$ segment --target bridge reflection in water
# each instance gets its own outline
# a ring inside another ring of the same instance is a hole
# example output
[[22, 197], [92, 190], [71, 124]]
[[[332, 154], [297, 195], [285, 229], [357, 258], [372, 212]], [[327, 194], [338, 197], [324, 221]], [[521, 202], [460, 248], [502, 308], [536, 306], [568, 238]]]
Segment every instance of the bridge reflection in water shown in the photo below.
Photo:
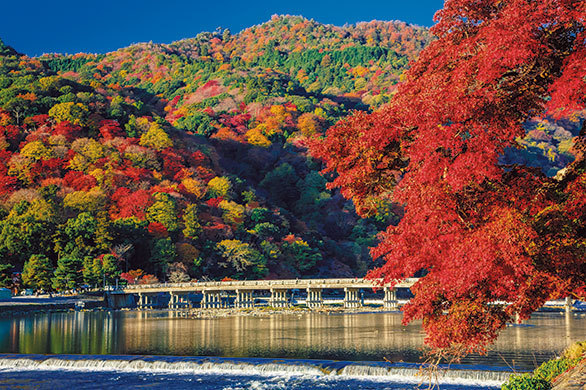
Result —
[[[328, 314], [317, 312], [305, 312], [301, 314], [277, 314], [262, 316], [239, 315], [228, 317], [192, 319], [178, 316], [178, 311], [137, 311], [40, 313], [25, 316], [0, 319], [0, 353], [81, 354], [87, 355], [114, 354], [208, 356], [364, 360], [420, 361], [424, 335], [419, 322], [405, 326], [401, 324], [402, 314], [393, 312]], [[521, 326], [509, 326], [502, 333], [486, 357], [472, 356], [463, 363], [476, 363], [502, 366], [513, 364], [520, 368], [530, 368], [554, 356], [574, 341], [586, 339], [586, 315], [578, 313], [537, 313]]]

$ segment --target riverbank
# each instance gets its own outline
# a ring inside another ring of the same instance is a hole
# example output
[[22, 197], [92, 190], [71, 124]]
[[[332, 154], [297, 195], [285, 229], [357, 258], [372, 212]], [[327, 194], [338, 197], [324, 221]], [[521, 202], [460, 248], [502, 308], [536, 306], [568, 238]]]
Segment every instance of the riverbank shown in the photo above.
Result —
[[559, 376], [553, 383], [552, 390], [582, 390], [586, 388], [586, 360], [582, 360], [577, 366], [571, 369], [565, 373]]
[[[184, 311], [185, 317], [192, 318], [204, 318], [206, 319], [238, 316], [267, 317], [273, 315], [302, 315], [308, 313], [315, 313], [331, 315], [344, 314], [373, 313], [377, 313], [394, 312], [380, 307], [370, 307], [366, 306], [358, 308], [345, 308], [342, 306], [330, 306], [319, 308], [310, 308], [297, 306], [284, 308], [276, 308], [268, 306], [263, 307], [247, 308], [237, 308], [191, 309]], [[398, 313], [400, 311], [394, 311]]]
[[90, 295], [80, 294], [82, 295], [62, 296], [51, 296], [47, 295], [35, 296], [19, 296], [4, 300], [0, 300], [0, 316], [19, 315], [34, 312], [46, 312], [74, 310], [76, 306], [81, 302], [84, 309], [92, 309], [101, 307], [105, 307], [105, 302], [102, 295]]
[[559, 357], [544, 362], [530, 374], [515, 375], [511, 376], [507, 382], [503, 384], [502, 390], [524, 390], [528, 389], [537, 390], [582, 390], [586, 388], [586, 341], [578, 341], [566, 348], [563, 353]]

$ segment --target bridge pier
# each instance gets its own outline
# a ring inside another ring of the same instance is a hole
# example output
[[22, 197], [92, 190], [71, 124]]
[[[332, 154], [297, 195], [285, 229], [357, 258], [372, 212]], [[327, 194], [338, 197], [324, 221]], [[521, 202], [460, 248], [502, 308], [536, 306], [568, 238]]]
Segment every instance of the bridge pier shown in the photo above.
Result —
[[566, 297], [564, 306], [565, 312], [570, 313], [571, 313], [573, 305], [573, 300], [571, 296], [567, 296], [569, 297]]
[[344, 307], [347, 308], [357, 308], [362, 306], [362, 304], [359, 295], [359, 288], [347, 287], [343, 289], [345, 293], [344, 302]]
[[288, 289], [277, 289], [271, 288], [270, 291], [271, 293], [271, 297], [269, 302], [270, 306], [278, 308], [283, 308], [288, 306], [287, 293]]
[[397, 310], [398, 308], [398, 303], [396, 293], [396, 289], [388, 287], [384, 287], [384, 294], [383, 305], [385, 309], [393, 310]]
[[216, 290], [203, 290], [203, 298], [201, 304], [201, 308], [222, 308], [222, 301], [221, 297], [222, 291]]
[[318, 308], [323, 306], [322, 289], [320, 288], [314, 288], [308, 287], [306, 291], [307, 291], [307, 297], [306, 304], [308, 308]]
[[190, 302], [186, 299], [184, 294], [176, 293], [178, 292], [172, 292], [171, 290], [170, 295], [170, 299], [168, 304], [168, 308], [171, 309], [177, 309], [181, 308], [188, 307], [190, 306]]
[[143, 310], [149, 308], [153, 309], [154, 303], [154, 297], [151, 295], [146, 294], [142, 293], [138, 293], [138, 297], [139, 297], [137, 305], [137, 308]]
[[236, 298], [234, 304], [235, 308], [252, 308], [255, 306], [254, 302], [253, 291], [251, 290], [238, 290], [237, 288], [236, 293]]
[[174, 292], [170, 292], [170, 299], [168, 304], [168, 308], [170, 309], [174, 309], [178, 308], [179, 295], [178, 297], [178, 295], [173, 293]]

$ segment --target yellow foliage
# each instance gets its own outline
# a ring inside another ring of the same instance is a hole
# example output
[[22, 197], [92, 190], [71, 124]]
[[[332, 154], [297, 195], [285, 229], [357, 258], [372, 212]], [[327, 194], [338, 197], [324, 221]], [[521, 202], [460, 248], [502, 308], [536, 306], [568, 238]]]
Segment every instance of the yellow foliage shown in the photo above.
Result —
[[270, 112], [276, 116], [283, 116], [286, 114], [286, 110], [284, 106], [282, 105], [274, 105], [270, 107]]
[[361, 90], [365, 88], [367, 83], [366, 79], [365, 79], [361, 77], [359, 78], [357, 78], [354, 83], [356, 91], [357, 90]]
[[18, 154], [14, 154], [11, 158], [8, 164], [9, 169], [8, 170], [8, 174], [16, 177], [25, 183], [29, 183], [28, 173], [30, 172], [30, 159], [24, 156]]
[[57, 76], [50, 76], [48, 77], [44, 77], [39, 79], [38, 81], [40, 86], [43, 91], [47, 91], [52, 87], [54, 86], [57, 80]]
[[74, 170], [79, 171], [85, 172], [87, 168], [88, 168], [90, 164], [88, 161], [82, 154], [76, 153], [69, 161], [69, 168]]
[[249, 144], [262, 147], [268, 147], [271, 145], [271, 141], [264, 135], [262, 133], [260, 129], [259, 130], [260, 125], [259, 127], [249, 130], [245, 135]]
[[136, 119], [136, 126], [141, 132], [145, 132], [149, 130], [150, 126], [151, 126], [149, 121], [148, 118], [144, 117], [140, 117]]
[[0, 137], [0, 150], [5, 150], [11, 145], [7, 142], [6, 138], [7, 137]]
[[368, 69], [366, 67], [360, 66], [356, 66], [352, 71], [352, 75], [360, 77], [362, 77], [368, 73]]
[[325, 119], [326, 115], [325, 111], [321, 107], [317, 107], [316, 109], [315, 107], [314, 114], [318, 117]]
[[41, 141], [35, 141], [27, 143], [22, 149], [21, 154], [23, 156], [34, 160], [47, 159], [51, 157], [51, 150], [44, 145]]
[[160, 150], [173, 146], [173, 143], [168, 135], [162, 127], [157, 123], [152, 123], [148, 131], [140, 137], [139, 145], [143, 146], [152, 147], [153, 149]]
[[298, 127], [301, 132], [304, 136], [309, 137], [313, 135], [319, 131], [319, 123], [315, 114], [309, 113], [304, 113], [299, 117], [298, 122]]
[[80, 152], [92, 163], [103, 157], [104, 157], [104, 148], [102, 144], [97, 141], [93, 139], [89, 139]]
[[55, 105], [50, 109], [48, 114], [58, 122], [67, 121], [77, 125], [85, 125], [87, 117], [89, 113], [88, 108], [84, 104], [80, 103], [67, 102], [65, 103], [60, 103]]
[[205, 188], [203, 184], [198, 180], [193, 178], [185, 178], [182, 182], [183, 185], [187, 191], [194, 195], [198, 198], [202, 198], [205, 193]]
[[228, 194], [232, 187], [231, 183], [229, 179], [225, 177], [215, 177], [209, 181], [207, 185], [208, 189], [211, 193], [212, 196], [220, 197], [218, 196], [224, 197]]
[[86, 211], [90, 212], [99, 210], [103, 208], [106, 202], [107, 198], [103, 191], [98, 187], [94, 187], [87, 192], [83, 191], [76, 191], [66, 195], [63, 201], [64, 206], [73, 209], [80, 211]]
[[100, 82], [93, 80], [91, 81], [90, 82], [90, 86], [95, 89], [103, 87], [103, 86]]
[[61, 146], [66, 145], [67, 141], [66, 137], [62, 135], [51, 135], [48, 139], [49, 144], [55, 146]]
[[98, 168], [97, 168], [88, 173], [90, 174], [89, 175], [93, 176], [98, 182], [100, 185], [103, 184], [105, 173], [102, 169]]
[[5, 126], [9, 125], [12, 121], [12, 119], [9, 113], [5, 112], [4, 112], [0, 110], [0, 126]]
[[297, 80], [301, 83], [302, 83], [307, 80], [308, 80], [308, 77], [306, 73], [303, 69], [300, 69], [297, 74], [296, 77]]
[[245, 207], [235, 202], [224, 200], [220, 202], [219, 207], [223, 212], [222, 218], [225, 222], [235, 224], [239, 224], [243, 222], [244, 216]]

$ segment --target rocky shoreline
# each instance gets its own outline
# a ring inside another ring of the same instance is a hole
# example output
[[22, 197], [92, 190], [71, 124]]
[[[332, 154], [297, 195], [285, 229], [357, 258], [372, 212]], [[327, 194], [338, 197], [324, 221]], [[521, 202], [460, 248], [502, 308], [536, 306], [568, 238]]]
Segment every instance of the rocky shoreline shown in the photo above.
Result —
[[184, 312], [186, 318], [202, 319], [219, 318], [243, 315], [257, 317], [267, 317], [273, 315], [301, 315], [311, 313], [316, 313], [329, 315], [342, 314], [354, 314], [376, 312], [387, 312], [390, 310], [377, 307], [347, 308], [332, 306], [317, 308], [294, 307], [282, 308], [277, 308], [266, 306], [265, 307], [247, 308], [238, 308], [190, 309], [182, 311], [178, 309], [178, 312]]

